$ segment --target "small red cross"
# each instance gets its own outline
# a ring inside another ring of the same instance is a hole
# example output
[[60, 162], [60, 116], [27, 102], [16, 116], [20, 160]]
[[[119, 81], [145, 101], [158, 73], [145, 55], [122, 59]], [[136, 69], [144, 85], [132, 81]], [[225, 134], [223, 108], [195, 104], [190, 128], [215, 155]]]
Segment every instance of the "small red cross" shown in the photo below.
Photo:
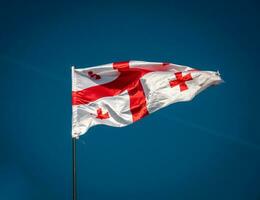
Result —
[[101, 108], [97, 109], [97, 114], [96, 118], [100, 119], [103, 120], [101, 119], [106, 119], [110, 117], [108, 112], [104, 113], [101, 112], [103, 112]]
[[182, 77], [182, 72], [177, 72], [176, 74], [175, 72], [176, 80], [173, 80], [169, 82], [171, 87], [174, 87], [178, 85], [180, 86], [180, 90], [181, 92], [187, 90], [188, 88], [188, 87], [185, 82], [193, 79], [192, 78], [192, 77], [190, 73], [183, 76]]
[[89, 71], [88, 74], [91, 78], [93, 78], [97, 80], [101, 79], [100, 75], [96, 74], [92, 71]]

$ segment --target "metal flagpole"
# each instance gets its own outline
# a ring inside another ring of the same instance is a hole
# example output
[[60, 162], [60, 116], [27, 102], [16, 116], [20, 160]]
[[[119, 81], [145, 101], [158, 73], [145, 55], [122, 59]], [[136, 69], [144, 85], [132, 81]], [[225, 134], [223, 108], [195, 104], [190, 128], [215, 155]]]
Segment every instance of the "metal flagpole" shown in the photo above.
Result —
[[73, 162], [72, 167], [73, 185], [73, 200], [76, 200], [77, 198], [76, 182], [76, 139], [77, 141], [76, 137], [73, 137], [72, 140], [72, 158]]
[[[76, 143], [77, 137], [73, 136], [75, 137], [72, 137], [72, 200], [77, 200], [77, 189], [76, 185], [77, 187], [76, 172]], [[74, 91], [75, 84], [74, 71], [74, 67], [73, 65], [71, 69], [72, 75], [72, 91]], [[73, 110], [72, 111], [73, 113]]]

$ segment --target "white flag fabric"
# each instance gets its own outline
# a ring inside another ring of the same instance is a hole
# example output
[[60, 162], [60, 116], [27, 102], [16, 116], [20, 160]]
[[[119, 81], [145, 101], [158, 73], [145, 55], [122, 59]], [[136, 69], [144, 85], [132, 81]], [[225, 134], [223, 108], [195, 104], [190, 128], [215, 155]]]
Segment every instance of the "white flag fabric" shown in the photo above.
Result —
[[126, 62], [117, 62], [109, 64], [80, 69], [72, 68], [72, 137], [78, 137], [86, 133], [90, 127], [101, 124], [117, 127], [122, 127], [130, 124], [161, 108], [174, 103], [179, 102], [192, 100], [194, 96], [211, 85], [216, 85], [222, 81], [218, 72], [206, 71], [202, 71], [186, 66], [169, 63], [150, 62], [138, 61], [130, 61]]

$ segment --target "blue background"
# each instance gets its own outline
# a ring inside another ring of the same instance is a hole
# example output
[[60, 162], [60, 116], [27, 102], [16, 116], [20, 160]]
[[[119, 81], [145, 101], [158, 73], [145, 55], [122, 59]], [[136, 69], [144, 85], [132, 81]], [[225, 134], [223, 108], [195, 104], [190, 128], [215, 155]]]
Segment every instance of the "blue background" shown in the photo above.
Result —
[[94, 127], [78, 141], [78, 199], [98, 200], [109, 199], [114, 200], [167, 199], [212, 199], [260, 200], [260, 179], [259, 74], [259, 6], [256, 1], [141, 1], [110, 1], [74, 2], [42, 1], [2, 1], [0, 11], [1, 28], [0, 37], [1, 136], [0, 145], [0, 200], [18, 200], [71, 199], [71, 84], [70, 65], [84, 67], [125, 60], [161, 61], [187, 65], [206, 70], [219, 70], [226, 83], [210, 88], [199, 95], [191, 102], [174, 104], [151, 115], [136, 123], [124, 128], [116, 128], [105, 126]]

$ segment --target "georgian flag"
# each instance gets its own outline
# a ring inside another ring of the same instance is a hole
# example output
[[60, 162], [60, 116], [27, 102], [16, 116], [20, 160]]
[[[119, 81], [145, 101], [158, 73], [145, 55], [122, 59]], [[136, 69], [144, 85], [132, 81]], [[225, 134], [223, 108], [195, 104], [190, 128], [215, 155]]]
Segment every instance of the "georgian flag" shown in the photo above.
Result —
[[189, 67], [169, 63], [147, 62], [139, 61], [130, 61], [126, 62], [119, 62], [87, 68], [79, 69], [72, 68], [72, 106], [73, 110], [72, 117], [72, 137], [78, 137], [86, 133], [90, 127], [101, 124], [117, 127], [122, 127], [130, 124], [138, 120], [155, 111], [173, 103], [192, 100], [194, 96], [211, 85], [216, 85], [222, 81], [218, 72], [206, 71], [202, 71]]

